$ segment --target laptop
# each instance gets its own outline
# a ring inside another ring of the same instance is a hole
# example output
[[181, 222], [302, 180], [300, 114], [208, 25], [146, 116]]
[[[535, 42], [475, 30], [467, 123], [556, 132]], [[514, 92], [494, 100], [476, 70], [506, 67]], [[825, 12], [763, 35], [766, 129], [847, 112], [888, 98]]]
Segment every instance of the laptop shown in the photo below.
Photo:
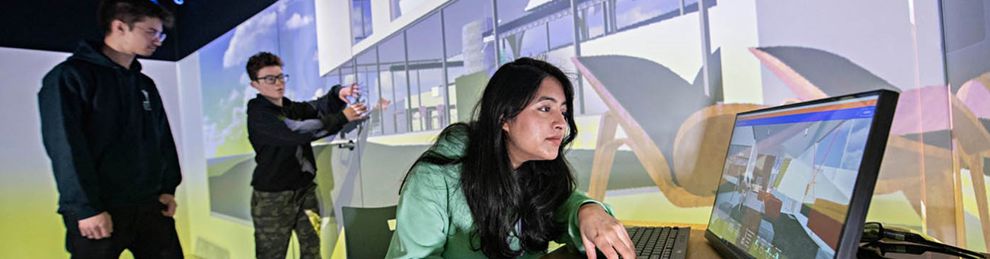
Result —
[[[705, 237], [718, 253], [729, 258], [854, 258], [875, 184], [899, 94], [885, 89], [785, 105], [737, 114]], [[637, 251], [637, 258], [686, 258], [690, 228], [674, 227], [637, 227], [628, 229]]]

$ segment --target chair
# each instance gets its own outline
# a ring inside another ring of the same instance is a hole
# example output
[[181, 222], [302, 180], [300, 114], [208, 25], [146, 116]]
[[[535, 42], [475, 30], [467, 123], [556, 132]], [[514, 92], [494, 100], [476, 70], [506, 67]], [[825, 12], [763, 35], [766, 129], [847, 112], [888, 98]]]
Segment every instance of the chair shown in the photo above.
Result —
[[[990, 204], [985, 194], [987, 189], [983, 179], [983, 170], [990, 152], [990, 119], [984, 119], [979, 113], [990, 118], [990, 108], [983, 105], [990, 83], [990, 75], [984, 74], [969, 81], [953, 96], [944, 85], [927, 86], [906, 90], [901, 94], [891, 131], [885, 156], [885, 161], [915, 161], [910, 162], [884, 163], [874, 193], [881, 194], [903, 191], [918, 214], [924, 214], [929, 233], [949, 243], [964, 244], [966, 236], [962, 199], [956, 196], [962, 192], [962, 184], [956, 174], [962, 165], [969, 165], [981, 227], [986, 245], [990, 246]], [[859, 91], [865, 88], [879, 88], [898, 91], [894, 86], [844, 57], [818, 49], [783, 46], [750, 48], [750, 52], [802, 100], [816, 99]], [[931, 209], [944, 201], [953, 201], [951, 210]], [[949, 233], [952, 229], [941, 226], [955, 225], [953, 236]], [[946, 132], [951, 132], [951, 138], [945, 138]], [[951, 113], [952, 123], [946, 116]], [[911, 116], [911, 120], [902, 119], [906, 116]], [[923, 204], [929, 206], [926, 213]]]
[[[688, 82], [666, 67], [649, 60], [630, 56], [606, 55], [576, 57], [571, 60], [609, 109], [602, 115], [588, 189], [589, 196], [600, 200], [604, 198], [617, 149], [624, 145], [631, 149], [656, 186], [671, 203], [679, 207], [693, 207], [710, 206], [714, 197], [710, 187], [718, 185], [721, 163], [709, 163], [705, 158], [726, 156], [724, 147], [728, 142], [735, 113], [760, 107], [752, 104], [716, 104], [717, 98], [706, 95], [700, 72], [692, 82]], [[720, 79], [712, 76], [712, 94], [719, 91]], [[616, 130], [620, 125], [628, 137], [623, 139], [616, 139]], [[720, 64], [717, 50], [709, 59], [712, 64]]]
[[[956, 94], [956, 98], [951, 99], [953, 110], [953, 118], [961, 118], [955, 126], [957, 134], [955, 138], [960, 149], [960, 162], [969, 166], [972, 182], [972, 186], [976, 194], [981, 194], [987, 193], [987, 186], [983, 176], [987, 171], [987, 163], [990, 158], [990, 122], [990, 108], [986, 104], [986, 99], [990, 94], [990, 73], [985, 73], [971, 80], [964, 84]], [[987, 246], [990, 247], [990, 204], [986, 196], [978, 195], [977, 200], [977, 207], [982, 228], [983, 236]]]
[[344, 223], [347, 258], [359, 258], [363, 259], [372, 258], [384, 258], [387, 252], [390, 241], [394, 230], [390, 226], [388, 221], [396, 219], [396, 206], [373, 208], [347, 207], [345, 205], [342, 209], [342, 218]]

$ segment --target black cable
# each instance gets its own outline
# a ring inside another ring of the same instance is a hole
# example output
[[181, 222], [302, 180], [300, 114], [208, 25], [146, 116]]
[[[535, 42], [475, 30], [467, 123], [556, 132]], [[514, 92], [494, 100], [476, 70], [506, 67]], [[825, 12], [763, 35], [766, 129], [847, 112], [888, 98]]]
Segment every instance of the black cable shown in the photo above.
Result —
[[929, 240], [920, 235], [912, 233], [907, 233], [907, 238], [909, 242], [913, 242], [922, 244], [930, 246], [937, 246], [942, 247], [948, 250], [950, 250], [964, 254], [975, 256], [977, 258], [986, 258], [985, 256], [976, 252], [969, 250], [950, 245], [940, 243]]
[[879, 255], [883, 256], [887, 253], [892, 253], [913, 254], [918, 255], [930, 252], [940, 253], [959, 257], [976, 259], [984, 257], [976, 257], [972, 255], [962, 253], [941, 247], [937, 247], [908, 243], [886, 243], [877, 241], [860, 246], [866, 248], [876, 248], [875, 252], [879, 252]]
[[864, 226], [864, 231], [860, 242], [871, 244], [889, 244], [878, 242], [883, 239], [888, 239], [919, 244], [922, 246], [917, 247], [887, 247], [888, 249], [917, 251], [925, 247], [931, 248], [924, 251], [930, 251], [949, 254], [970, 258], [981, 258], [986, 259], [985, 255], [972, 251], [957, 247], [932, 241], [927, 239], [921, 235], [904, 231], [900, 231], [891, 229], [885, 229], [879, 222], [867, 222]]

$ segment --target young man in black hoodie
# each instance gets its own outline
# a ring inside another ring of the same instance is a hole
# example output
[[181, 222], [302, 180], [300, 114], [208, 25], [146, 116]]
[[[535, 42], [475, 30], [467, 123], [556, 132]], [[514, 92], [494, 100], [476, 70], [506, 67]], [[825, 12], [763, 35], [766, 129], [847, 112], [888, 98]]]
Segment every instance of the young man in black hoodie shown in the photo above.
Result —
[[320, 258], [319, 236], [309, 218], [310, 213], [318, 215], [314, 178], [316, 173], [315, 160], [310, 142], [340, 131], [347, 122], [365, 119], [366, 106], [361, 103], [347, 105], [347, 97], [357, 96], [359, 91], [356, 83], [348, 87], [334, 86], [328, 94], [310, 102], [295, 102], [283, 96], [288, 75], [283, 74], [281, 58], [268, 52], [261, 52], [249, 58], [246, 68], [252, 86], [260, 93], [247, 104], [248, 136], [255, 153], [257, 166], [254, 171], [251, 183], [254, 189], [251, 201], [251, 212], [255, 229], [256, 257], [260, 259], [275, 258], [284, 258], [291, 233], [295, 232], [300, 244], [302, 258]]
[[176, 209], [174, 194], [181, 179], [179, 164], [168, 120], [155, 84], [149, 77], [141, 73], [141, 65], [134, 57], [151, 55], [165, 38], [162, 26], [170, 26], [173, 18], [169, 12], [147, 0], [115, 0], [100, 3], [99, 22], [105, 34], [102, 41], [82, 42], [72, 56], [52, 69], [44, 78], [38, 95], [44, 145], [51, 160], [59, 194], [59, 210], [66, 227], [66, 248], [74, 258], [116, 258], [127, 248], [138, 258], [183, 258], [173, 219]]

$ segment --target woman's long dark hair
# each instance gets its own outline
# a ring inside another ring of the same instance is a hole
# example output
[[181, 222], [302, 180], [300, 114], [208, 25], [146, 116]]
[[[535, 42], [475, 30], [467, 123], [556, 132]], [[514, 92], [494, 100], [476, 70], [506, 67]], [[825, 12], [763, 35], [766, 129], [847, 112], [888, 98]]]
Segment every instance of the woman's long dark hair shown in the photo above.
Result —
[[[564, 113], [569, 129], [562, 141], [556, 158], [552, 160], [524, 162], [514, 174], [507, 150], [508, 137], [502, 128], [503, 123], [512, 120], [535, 98], [544, 78], [553, 77], [562, 85], [566, 100], [567, 111], [573, 111], [573, 88], [569, 80], [561, 70], [548, 63], [528, 58], [520, 58], [499, 68], [486, 86], [480, 102], [474, 109], [476, 120], [468, 124], [460, 123], [449, 126], [438, 138], [443, 139], [449, 132], [459, 128], [467, 128], [469, 137], [467, 151], [464, 157], [457, 159], [443, 156], [435, 152], [424, 153], [416, 163], [444, 164], [461, 163], [462, 170], [460, 183], [473, 217], [476, 229], [472, 236], [480, 241], [473, 249], [480, 249], [488, 258], [502, 258], [519, 256], [523, 252], [509, 248], [508, 238], [513, 235], [520, 239], [523, 251], [542, 251], [547, 249], [548, 242], [566, 232], [565, 223], [554, 221], [557, 210], [575, 189], [575, 182], [563, 153], [564, 149], [578, 134], [571, 112]], [[517, 233], [515, 226], [520, 221], [522, 233]]]

